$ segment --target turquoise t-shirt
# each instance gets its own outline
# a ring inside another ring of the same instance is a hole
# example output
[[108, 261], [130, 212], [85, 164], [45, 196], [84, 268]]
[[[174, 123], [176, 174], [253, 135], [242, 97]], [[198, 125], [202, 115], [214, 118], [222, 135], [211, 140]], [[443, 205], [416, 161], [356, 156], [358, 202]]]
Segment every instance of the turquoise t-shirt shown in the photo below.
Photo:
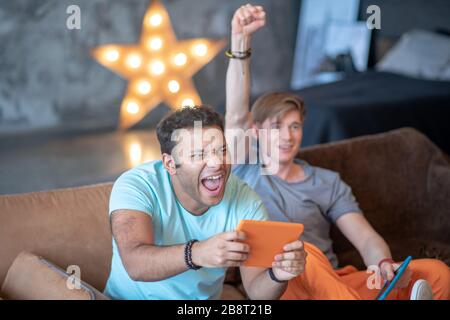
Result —
[[[120, 209], [138, 210], [146, 213], [152, 217], [155, 245], [167, 246], [185, 243], [192, 239], [204, 240], [219, 233], [235, 230], [239, 222], [244, 219], [255, 220], [268, 220], [267, 212], [260, 199], [250, 187], [235, 176], [231, 174], [227, 182], [224, 197], [220, 203], [210, 208], [201, 216], [193, 215], [183, 208], [179, 202], [173, 190], [170, 176], [163, 166], [162, 161], [153, 161], [141, 165], [122, 174], [114, 184], [110, 197], [109, 210], [110, 214], [114, 211]], [[121, 260], [116, 242], [113, 238], [113, 250], [111, 271], [105, 289], [105, 294], [114, 299], [219, 299], [221, 295], [226, 268], [202, 268], [198, 270], [189, 270], [170, 278], [161, 281], [151, 282], [134, 281], [128, 275]]]

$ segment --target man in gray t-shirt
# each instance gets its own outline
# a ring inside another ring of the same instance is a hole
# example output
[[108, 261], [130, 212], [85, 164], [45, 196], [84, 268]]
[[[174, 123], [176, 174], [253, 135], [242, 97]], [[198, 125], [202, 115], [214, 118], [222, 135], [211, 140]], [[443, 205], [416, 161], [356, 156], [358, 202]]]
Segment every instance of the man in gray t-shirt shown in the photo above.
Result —
[[338, 265], [337, 258], [332, 249], [332, 241], [329, 236], [330, 224], [336, 222], [338, 218], [347, 213], [362, 213], [349, 187], [340, 177], [338, 173], [325, 169], [312, 166], [304, 161], [296, 159], [294, 161], [303, 167], [305, 174], [304, 180], [297, 182], [288, 182], [275, 175], [261, 175], [260, 166], [247, 164], [233, 166], [232, 172], [248, 184], [261, 198], [268, 211], [270, 219], [277, 221], [296, 222], [304, 224], [304, 231], [302, 239], [313, 244], [323, 251], [335, 269]]
[[[231, 150], [238, 145], [231, 158], [236, 166], [232, 172], [248, 183], [258, 194], [267, 208], [270, 216], [273, 220], [299, 222], [304, 224], [305, 230], [302, 238], [308, 255], [305, 271], [289, 282], [289, 286], [282, 298], [287, 299], [374, 299], [378, 291], [368, 287], [368, 273], [351, 268], [336, 269], [338, 262], [332, 250], [332, 244], [329, 235], [330, 224], [334, 223], [359, 252], [368, 267], [378, 267], [377, 281], [393, 279], [397, 265], [392, 258], [388, 244], [373, 228], [361, 212], [349, 187], [340, 179], [339, 174], [325, 169], [315, 167], [296, 159], [302, 141], [305, 112], [302, 99], [290, 93], [267, 93], [257, 99], [249, 113], [250, 75], [251, 35], [265, 25], [265, 13], [263, 7], [247, 4], [236, 11], [231, 24], [231, 48], [226, 54], [230, 58], [226, 82], [226, 140]], [[411, 262], [404, 274], [396, 285], [396, 293], [390, 293], [397, 298], [408, 298], [411, 291], [411, 298], [418, 298], [417, 292], [431, 292], [431, 287], [435, 297], [450, 298], [450, 288], [440, 289], [450, 276], [448, 266], [436, 260], [425, 261], [417, 260]], [[258, 145], [258, 164], [243, 164], [239, 159], [252, 158], [245, 146], [256, 141]], [[269, 175], [260, 174], [264, 164], [264, 173], [273, 173]]]

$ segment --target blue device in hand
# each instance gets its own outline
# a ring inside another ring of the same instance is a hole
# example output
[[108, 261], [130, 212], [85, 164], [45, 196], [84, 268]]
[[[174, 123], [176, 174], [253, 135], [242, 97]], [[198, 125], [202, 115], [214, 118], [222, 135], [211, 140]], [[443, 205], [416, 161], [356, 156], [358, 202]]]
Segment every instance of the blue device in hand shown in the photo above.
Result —
[[387, 296], [392, 290], [403, 274], [413, 257], [409, 256], [403, 261], [403, 262], [400, 266], [395, 272], [395, 274], [394, 278], [390, 281], [386, 281], [385, 285], [384, 286], [379, 293], [376, 298], [376, 300], [384, 300]]

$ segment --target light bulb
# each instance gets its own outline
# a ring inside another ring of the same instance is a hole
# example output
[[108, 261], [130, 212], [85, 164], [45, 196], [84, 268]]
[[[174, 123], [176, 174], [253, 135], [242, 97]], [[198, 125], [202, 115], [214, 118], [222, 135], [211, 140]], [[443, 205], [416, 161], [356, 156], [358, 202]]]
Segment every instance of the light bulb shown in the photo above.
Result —
[[151, 85], [149, 81], [145, 80], [142, 80], [137, 83], [137, 89], [139, 93], [144, 95], [148, 94], [151, 90]]
[[136, 54], [130, 54], [127, 58], [127, 65], [131, 68], [136, 69], [140, 67], [142, 61], [140, 56]]
[[188, 98], [186, 100], [185, 98], [182, 102], [182, 107], [188, 106], [189, 107], [193, 107], [194, 105], [194, 101], [192, 99]]
[[203, 44], [199, 44], [195, 45], [193, 49], [195, 55], [196, 54], [198, 56], [205, 56], [208, 50], [206, 45], [202, 43]]
[[162, 38], [156, 37], [151, 39], [150, 39], [147, 44], [148, 47], [152, 50], [156, 51], [160, 49], [161, 49], [163, 43], [161, 39]]
[[127, 105], [126, 109], [128, 113], [132, 114], [136, 114], [138, 113], [140, 108], [138, 104], [135, 102], [128, 102]]
[[149, 21], [150, 25], [154, 27], [156, 27], [160, 25], [162, 21], [162, 16], [159, 14], [152, 14], [154, 15], [150, 16]]
[[179, 53], [175, 55], [174, 60], [175, 65], [180, 66], [182, 66], [186, 64], [187, 60], [187, 56], [183, 53]]
[[119, 52], [115, 49], [110, 49], [106, 51], [105, 56], [106, 60], [110, 62], [114, 62], [118, 60], [119, 56]]
[[171, 93], [176, 93], [180, 90], [180, 86], [178, 82], [179, 81], [173, 80], [172, 80], [168, 82], [168, 88]]
[[165, 67], [164, 63], [158, 60], [157, 60], [152, 63], [151, 62], [150, 68], [151, 72], [156, 75], [160, 75], [165, 72]]

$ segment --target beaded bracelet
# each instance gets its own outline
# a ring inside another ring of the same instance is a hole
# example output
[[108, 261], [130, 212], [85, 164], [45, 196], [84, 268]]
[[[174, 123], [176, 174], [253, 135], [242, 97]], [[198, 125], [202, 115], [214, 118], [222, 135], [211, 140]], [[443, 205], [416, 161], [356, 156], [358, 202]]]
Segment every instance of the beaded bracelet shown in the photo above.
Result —
[[199, 240], [193, 239], [187, 242], [184, 249], [184, 254], [185, 262], [188, 268], [189, 269], [193, 270], [197, 270], [201, 268], [201, 266], [198, 266], [193, 263], [192, 258], [192, 247], [195, 242], [199, 242], [197, 241]]

